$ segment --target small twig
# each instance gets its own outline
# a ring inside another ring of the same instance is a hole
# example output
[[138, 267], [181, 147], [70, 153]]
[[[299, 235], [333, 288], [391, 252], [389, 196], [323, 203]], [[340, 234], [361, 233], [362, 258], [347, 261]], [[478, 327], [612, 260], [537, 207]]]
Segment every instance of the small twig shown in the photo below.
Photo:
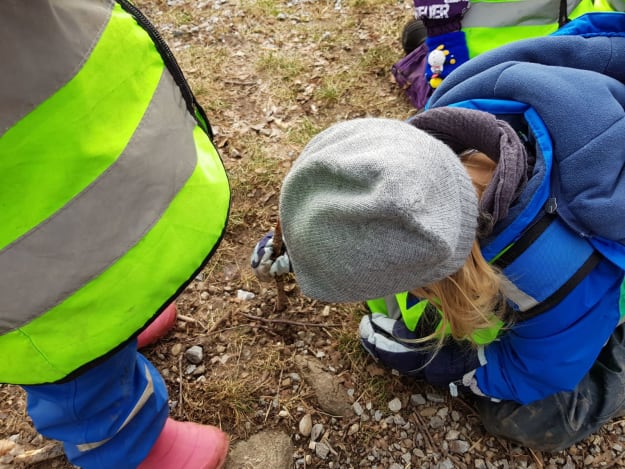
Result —
[[268, 203], [268, 202], [272, 197], [276, 195], [276, 194], [277, 193], [272, 191], [264, 197], [261, 201], [264, 204]]
[[207, 325], [198, 319], [192, 317], [179, 314], [178, 313], [177, 318], [178, 319], [185, 323], [197, 324], [198, 325], [204, 330], [208, 329], [207, 328]]
[[178, 313], [177, 315], [177, 319], [179, 319], [185, 322], [197, 323], [198, 321], [195, 319], [191, 317], [183, 315]]
[[533, 449], [529, 448], [528, 448], [531, 455], [537, 465], [538, 469], [542, 469], [544, 466], [544, 464], [541, 457], [540, 459], [536, 453], [535, 453]]
[[473, 449], [474, 449], [480, 444], [484, 437], [481, 437], [473, 443], [467, 452], [467, 453], [471, 453]]
[[[508, 455], [510, 458], [512, 455], [510, 443], [509, 441], [504, 439], [501, 437], [495, 436], [495, 441], [497, 441]], [[530, 453], [534, 456], [536, 460], [539, 465], [539, 469], [540, 469], [544, 466], [541, 465], [537, 456], [531, 448], [529, 448]]]
[[[282, 367], [281, 369], [277, 387], [276, 394], [272, 401], [271, 402], [270, 409], [273, 405], [274, 401], [276, 404], [276, 408], [279, 409], [280, 405], [280, 391], [284, 368]], [[268, 415], [269, 415], [269, 410], [265, 416], [265, 423], [266, 423]]]
[[318, 327], [340, 327], [342, 324], [333, 324], [335, 323], [327, 324], [323, 324], [295, 321], [284, 319], [273, 319], [265, 318], [241, 312], [238, 313], [249, 319], [269, 323], [286, 324], [291, 325], [307, 327], [307, 326]]
[[321, 439], [321, 443], [322, 442], [326, 445], [329, 450], [333, 455], [338, 456], [338, 452], [333, 448], [329, 441], [330, 431], [332, 430], [328, 429], [323, 435]]
[[[435, 447], [433, 439], [421, 417], [418, 413], [419, 412], [414, 412], [413, 416], [414, 415], [419, 424], [419, 426], [423, 433], [425, 433], [425, 441], [428, 447], [431, 452], [435, 452]], [[416, 438], [416, 433], [415, 436]]]
[[625, 418], [618, 418], [616, 419], [611, 421], [610, 424], [611, 425], [617, 425], [622, 423], [625, 422]]
[[269, 334], [275, 337], [282, 337], [274, 331], [271, 327], [261, 324], [259, 324], [255, 326], [257, 327], [264, 330]]
[[[283, 275], [278, 275], [275, 277], [277, 292], [275, 307], [275, 312], [283, 312], [287, 306], [287, 299], [284, 287], [285, 280]], [[281, 253], [283, 246], [281, 224], [279, 218], [274, 229], [273, 244], [273, 260], [275, 260]]]
[[218, 327], [230, 317], [231, 313], [229, 310], [226, 310], [224, 314], [205, 332], [205, 335], [208, 335], [215, 331]]
[[460, 460], [458, 455], [453, 454], [449, 454], [448, 452], [447, 457], [455, 464], [454, 467], [457, 468], [464, 468], [468, 467], [464, 461]]
[[343, 428], [342, 437], [343, 441], [345, 439], [350, 428], [353, 424], [358, 423], [360, 422], [361, 418], [361, 416], [355, 416], [349, 421], [343, 424]]
[[182, 415], [183, 399], [183, 380], [182, 365], [183, 355], [185, 355], [181, 353], [179, 357], [179, 396], [178, 411], [178, 415]]
[[60, 443], [54, 442], [40, 448], [26, 451], [21, 454], [17, 454], [12, 462], [30, 465], [58, 457], [63, 455], [64, 451]]
[[257, 85], [257, 82], [255, 81], [246, 81], [248, 82], [241, 81], [227, 80], [223, 80], [224, 83], [229, 84], [244, 86], [252, 86]]
[[328, 413], [321, 410], [315, 409], [315, 412], [321, 415], [324, 415], [332, 418], [339, 419], [345, 418], [345, 416], [341, 415]]
[[364, 391], [356, 398], [354, 402], [360, 402], [361, 398], [364, 396], [366, 391], [362, 390]]
[[479, 415], [474, 407], [473, 407], [463, 399], [461, 398], [457, 398], [459, 399], [453, 399], [452, 402], [461, 404], [468, 412], [471, 415], [475, 417], [479, 418]]

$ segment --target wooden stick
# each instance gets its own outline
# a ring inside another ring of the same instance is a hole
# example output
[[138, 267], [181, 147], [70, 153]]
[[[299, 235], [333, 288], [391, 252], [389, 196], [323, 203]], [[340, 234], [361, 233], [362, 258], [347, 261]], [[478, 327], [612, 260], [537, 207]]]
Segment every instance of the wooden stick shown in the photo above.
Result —
[[307, 322], [295, 321], [284, 319], [273, 319], [265, 318], [249, 314], [242, 312], [238, 313], [247, 318], [252, 320], [259, 321], [267, 323], [284, 324], [307, 327], [341, 327], [343, 324], [335, 323], [313, 323]]
[[21, 454], [18, 454], [13, 460], [13, 462], [29, 465], [49, 460], [63, 455], [64, 451], [60, 443], [54, 442], [40, 448], [26, 451]]
[[[275, 307], [275, 312], [283, 312], [287, 306], [287, 299], [284, 287], [285, 281], [283, 275], [276, 275], [275, 279], [276, 283], [277, 293]], [[275, 260], [281, 253], [283, 245], [280, 220], [278, 219], [274, 230], [273, 245], [273, 256], [272, 260]]]

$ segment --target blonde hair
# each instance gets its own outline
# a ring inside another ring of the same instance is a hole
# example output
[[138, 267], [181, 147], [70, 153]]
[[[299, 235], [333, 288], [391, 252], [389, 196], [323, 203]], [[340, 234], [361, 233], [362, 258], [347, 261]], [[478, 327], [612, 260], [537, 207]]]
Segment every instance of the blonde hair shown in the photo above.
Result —
[[[502, 292], [502, 278], [500, 273], [484, 260], [477, 239], [473, 244], [470, 254], [465, 263], [457, 272], [426, 287], [415, 289], [412, 293], [420, 298], [428, 300], [442, 312], [442, 320], [438, 331], [448, 331], [453, 338], [459, 340], [466, 339], [474, 343], [472, 335], [477, 330], [492, 327], [499, 321], [498, 317], [502, 316], [503, 311]], [[428, 340], [436, 337], [442, 340], [442, 335], [435, 333], [423, 339]]]
[[[501, 273], [484, 259], [477, 238], [465, 263], [457, 272], [428, 286], [416, 289], [411, 292], [419, 298], [428, 300], [442, 312], [442, 320], [437, 332], [423, 338], [419, 342], [437, 338], [441, 345], [445, 335], [438, 332], [448, 331], [453, 338], [459, 340], [465, 339], [474, 343], [473, 333], [480, 329], [493, 327], [503, 315], [505, 306], [502, 288], [505, 279]], [[491, 177], [496, 165], [483, 153], [472, 152], [460, 156], [471, 177], [480, 199]]]

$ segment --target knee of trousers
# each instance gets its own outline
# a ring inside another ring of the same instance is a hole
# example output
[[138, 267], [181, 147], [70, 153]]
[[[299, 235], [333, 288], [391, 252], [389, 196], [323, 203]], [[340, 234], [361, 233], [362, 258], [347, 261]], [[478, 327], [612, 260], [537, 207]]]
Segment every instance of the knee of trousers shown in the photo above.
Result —
[[483, 425], [488, 433], [511, 441], [522, 446], [545, 452], [557, 452], [567, 449], [590, 434], [594, 430], [585, 425], [571, 425], [567, 417], [556, 408], [550, 408], [545, 405], [530, 404], [525, 406], [512, 402], [482, 402], [477, 406]]

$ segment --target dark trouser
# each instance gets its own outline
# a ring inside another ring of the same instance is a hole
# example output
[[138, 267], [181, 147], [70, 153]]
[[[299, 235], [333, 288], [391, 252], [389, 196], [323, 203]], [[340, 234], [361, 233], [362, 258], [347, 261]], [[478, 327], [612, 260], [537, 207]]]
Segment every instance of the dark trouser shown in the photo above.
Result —
[[625, 414], [625, 325], [621, 325], [615, 331], [601, 352], [596, 362], [573, 392], [561, 392], [539, 401], [526, 405], [522, 405], [509, 401], [495, 403], [485, 399], [477, 402], [477, 408], [485, 427], [490, 433], [516, 442], [521, 445], [535, 449], [552, 452], [563, 450], [573, 445], [599, 429], [604, 424], [613, 418]]

